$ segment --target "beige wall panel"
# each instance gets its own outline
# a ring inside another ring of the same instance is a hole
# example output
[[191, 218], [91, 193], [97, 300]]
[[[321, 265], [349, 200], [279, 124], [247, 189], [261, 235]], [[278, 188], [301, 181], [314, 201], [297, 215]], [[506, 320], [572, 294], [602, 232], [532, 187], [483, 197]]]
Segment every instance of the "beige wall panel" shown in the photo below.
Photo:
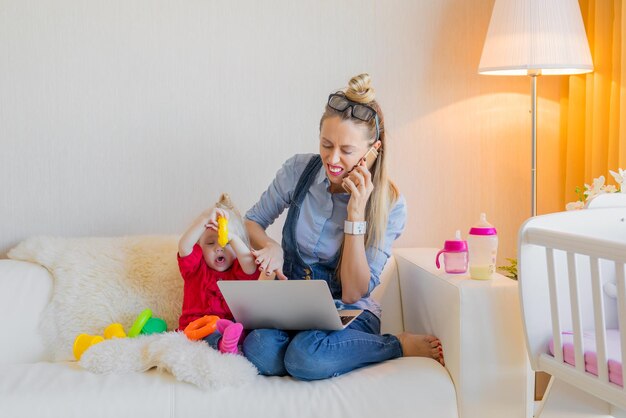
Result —
[[[243, 212], [254, 203], [285, 159], [297, 152], [317, 151], [318, 124], [327, 95], [359, 72], [370, 71], [387, 119], [391, 173], [409, 202], [409, 221], [397, 246], [439, 246], [459, 228], [465, 233], [483, 211], [498, 228], [501, 241], [500, 259], [515, 256], [517, 230], [530, 211], [530, 83], [528, 79], [479, 76], [476, 71], [494, 0], [368, 1], [197, 1], [173, 2], [162, 0], [111, 1], [69, 0], [47, 1], [3, 0], [0, 4], [0, 171], [2, 194], [0, 202], [0, 254], [26, 237], [43, 234], [63, 236], [107, 236], [131, 234], [181, 233], [198, 212], [213, 203], [221, 191], [228, 191]], [[540, 79], [540, 142], [558, 150], [558, 79]], [[540, 210], [553, 204], [540, 201]], [[279, 224], [271, 232], [279, 234]]]

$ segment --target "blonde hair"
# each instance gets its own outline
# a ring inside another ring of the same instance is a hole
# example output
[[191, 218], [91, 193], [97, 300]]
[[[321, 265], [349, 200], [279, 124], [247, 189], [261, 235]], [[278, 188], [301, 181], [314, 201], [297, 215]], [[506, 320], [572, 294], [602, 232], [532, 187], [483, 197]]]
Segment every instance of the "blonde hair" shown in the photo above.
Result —
[[246, 245], [246, 246], [250, 247], [248, 235], [245, 227], [243, 219], [240, 213], [236, 208], [232, 202], [230, 196], [226, 193], [222, 193], [219, 198], [214, 207], [224, 210], [228, 212], [229, 216], [228, 225], [228, 229], [235, 233]]
[[[386, 135], [384, 125], [384, 116], [380, 107], [375, 98], [375, 91], [371, 86], [371, 79], [369, 74], [361, 74], [351, 78], [346, 89], [341, 90], [349, 100], [372, 107], [377, 113], [379, 121], [379, 139], [382, 143], [378, 150], [378, 156], [370, 170], [374, 187], [367, 204], [365, 218], [367, 225], [365, 240], [366, 247], [372, 246], [381, 248], [386, 231], [389, 214], [391, 209], [399, 197], [399, 191], [393, 182], [388, 178], [386, 166]], [[367, 122], [352, 117], [351, 107], [342, 112], [337, 111], [327, 105], [320, 122], [320, 131], [324, 120], [330, 117], [339, 116], [345, 120], [350, 120], [355, 124], [367, 126], [368, 138], [368, 145], [372, 146], [376, 141], [376, 122], [374, 118]]]

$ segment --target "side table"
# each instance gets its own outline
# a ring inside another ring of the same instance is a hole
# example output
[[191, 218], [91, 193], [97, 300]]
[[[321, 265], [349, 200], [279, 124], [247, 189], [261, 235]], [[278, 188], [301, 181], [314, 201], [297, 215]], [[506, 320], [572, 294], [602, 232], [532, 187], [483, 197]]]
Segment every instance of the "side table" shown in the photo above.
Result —
[[[393, 250], [400, 278], [403, 318], [410, 318], [410, 328], [406, 332], [435, 335], [441, 340], [447, 369], [457, 387], [461, 387], [464, 399], [457, 399], [462, 416], [489, 418], [532, 418], [534, 399], [534, 378], [529, 365], [523, 332], [517, 282], [499, 274], [490, 280], [471, 280], [467, 274], [452, 275], [436, 269], [435, 258], [438, 248], [402, 248]], [[465, 361], [468, 353], [472, 353], [472, 361]], [[472, 390], [480, 385], [480, 390]]]

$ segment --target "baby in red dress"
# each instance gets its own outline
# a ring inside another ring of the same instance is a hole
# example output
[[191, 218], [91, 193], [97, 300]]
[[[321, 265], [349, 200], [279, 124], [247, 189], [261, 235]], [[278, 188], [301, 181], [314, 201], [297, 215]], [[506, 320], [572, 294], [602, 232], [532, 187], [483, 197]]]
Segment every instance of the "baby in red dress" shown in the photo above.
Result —
[[[218, 280], [257, 280], [259, 276], [255, 260], [248, 246], [248, 237], [240, 214], [235, 208], [227, 194], [222, 194], [215, 206], [206, 210], [199, 215], [180, 238], [178, 248], [178, 264], [184, 283], [184, 291], [182, 313], [179, 319], [179, 330], [184, 330], [189, 323], [206, 315], [215, 315], [221, 318], [217, 323], [217, 330], [203, 339], [223, 353], [238, 353], [238, 345], [243, 329], [241, 324], [233, 322], [233, 316], [217, 285]], [[218, 217], [222, 217], [228, 220], [228, 243], [222, 248], [218, 242]]]

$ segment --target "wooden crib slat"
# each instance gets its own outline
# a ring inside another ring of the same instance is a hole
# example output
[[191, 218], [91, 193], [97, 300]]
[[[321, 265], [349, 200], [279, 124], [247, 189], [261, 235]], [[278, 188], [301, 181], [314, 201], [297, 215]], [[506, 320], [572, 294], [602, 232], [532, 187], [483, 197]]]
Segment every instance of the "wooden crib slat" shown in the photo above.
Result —
[[598, 376], [600, 381], [608, 383], [609, 379], [606, 346], [606, 327], [604, 315], [604, 302], [602, 294], [601, 273], [600, 275], [599, 261], [597, 257], [590, 257], [591, 282], [593, 302], [596, 345], [597, 358]]
[[575, 366], [577, 370], [583, 373], [585, 372], [584, 351], [582, 333], [582, 320], [581, 315], [577, 272], [576, 265], [575, 253], [567, 252], [567, 260], [571, 308], [575, 355]]
[[[620, 262], [615, 262], [617, 295], [618, 309], [618, 320], [620, 333], [621, 355], [622, 372], [624, 377], [624, 371], [626, 367], [626, 321], [624, 320], [626, 317], [626, 281], [624, 267], [625, 269], [625, 264]], [[626, 378], [623, 381], [622, 391], [626, 392]]]
[[554, 252], [552, 248], [546, 248], [546, 255], [548, 279], [550, 302], [552, 325], [554, 352], [554, 357], [559, 363], [563, 363], [563, 354], [560, 322], [559, 313], [558, 295], [556, 283], [555, 265], [554, 258]]

